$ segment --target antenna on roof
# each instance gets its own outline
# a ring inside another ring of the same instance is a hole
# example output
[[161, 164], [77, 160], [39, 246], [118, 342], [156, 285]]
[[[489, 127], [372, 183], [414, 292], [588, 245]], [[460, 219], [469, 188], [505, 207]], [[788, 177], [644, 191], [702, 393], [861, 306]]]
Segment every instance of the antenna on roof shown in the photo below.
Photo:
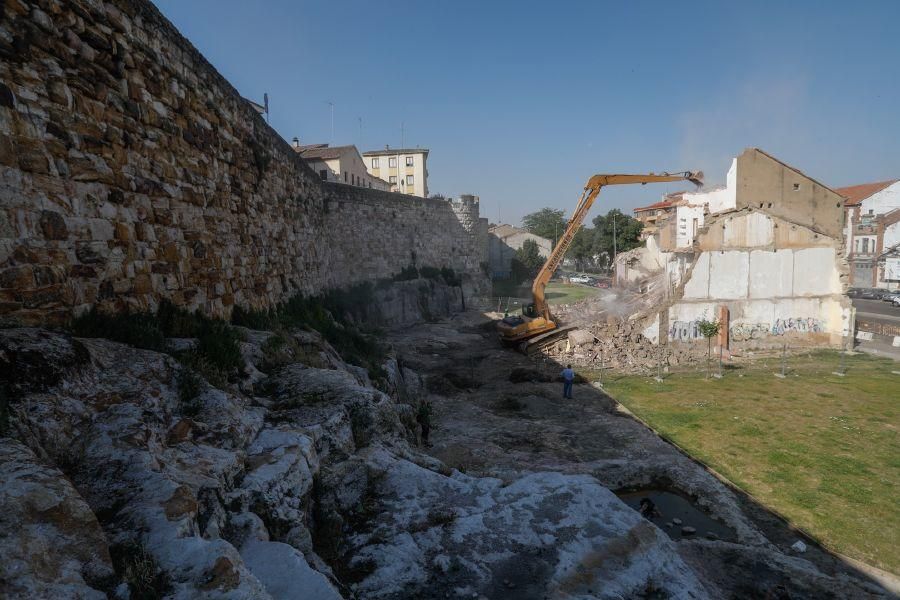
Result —
[[335, 105], [333, 101], [330, 100], [325, 102], [330, 106], [331, 114], [331, 137], [330, 142], [333, 147], [334, 143], [334, 107]]

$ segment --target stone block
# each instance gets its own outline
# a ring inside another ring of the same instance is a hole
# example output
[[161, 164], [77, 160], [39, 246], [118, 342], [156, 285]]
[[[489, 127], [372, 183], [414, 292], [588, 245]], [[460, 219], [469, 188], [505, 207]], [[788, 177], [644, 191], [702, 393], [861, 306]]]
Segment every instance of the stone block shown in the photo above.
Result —
[[133, 238], [133, 234], [132, 227], [129, 223], [119, 222], [115, 226], [115, 239], [126, 242], [130, 242]]
[[35, 287], [35, 282], [32, 265], [23, 265], [21, 266], [16, 266], [0, 270], [0, 288], [9, 288], [19, 290], [29, 289]]
[[113, 223], [106, 219], [92, 218], [88, 220], [88, 225], [90, 232], [91, 239], [95, 241], [108, 241], [115, 238], [115, 231]]
[[49, 240], [62, 240], [67, 239], [69, 234], [64, 218], [58, 212], [47, 210], [42, 210], [39, 221], [39, 225], [44, 237]]

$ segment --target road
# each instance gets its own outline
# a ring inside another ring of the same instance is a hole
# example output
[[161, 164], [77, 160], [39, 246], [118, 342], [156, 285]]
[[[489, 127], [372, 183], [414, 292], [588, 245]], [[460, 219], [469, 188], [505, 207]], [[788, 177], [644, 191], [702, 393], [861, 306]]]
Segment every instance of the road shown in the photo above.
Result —
[[853, 305], [857, 310], [857, 317], [864, 317], [868, 319], [894, 324], [895, 323], [900, 323], [900, 307], [894, 306], [890, 303], [878, 300], [870, 300], [856, 298], [852, 300]]

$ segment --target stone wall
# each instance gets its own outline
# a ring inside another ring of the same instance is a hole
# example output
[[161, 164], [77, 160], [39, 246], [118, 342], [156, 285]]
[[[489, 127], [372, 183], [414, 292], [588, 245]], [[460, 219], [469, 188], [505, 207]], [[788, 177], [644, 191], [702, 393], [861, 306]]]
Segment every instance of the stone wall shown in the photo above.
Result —
[[107, 308], [152, 308], [161, 298], [225, 317], [234, 305], [266, 306], [297, 292], [310, 293], [396, 273], [415, 257], [420, 266], [450, 266], [464, 274], [473, 291], [483, 286], [470, 224], [461, 223], [450, 204], [321, 183], [303, 161], [151, 3], [144, 0], [6, 0], [0, 18], [0, 318], [2, 322], [58, 322], [95, 304]]
[[486, 239], [486, 231], [482, 234], [478, 202], [428, 199], [328, 182], [324, 187], [326, 194], [325, 221], [332, 257], [332, 285], [343, 287], [362, 280], [389, 278], [405, 267], [450, 267], [462, 276], [469, 295], [487, 294], [481, 263], [486, 261], [482, 247]]

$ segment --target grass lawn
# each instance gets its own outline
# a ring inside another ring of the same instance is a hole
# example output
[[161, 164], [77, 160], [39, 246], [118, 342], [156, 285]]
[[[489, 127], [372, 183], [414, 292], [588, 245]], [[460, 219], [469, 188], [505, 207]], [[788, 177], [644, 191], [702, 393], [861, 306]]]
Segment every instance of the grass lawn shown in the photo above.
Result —
[[601, 289], [578, 284], [566, 284], [558, 282], [551, 282], [546, 286], [545, 293], [545, 297], [549, 304], [571, 304], [599, 294]]
[[652, 427], [832, 549], [894, 573], [900, 573], [900, 376], [890, 372], [900, 369], [899, 363], [862, 354], [846, 358], [847, 373], [843, 378], [830, 374], [838, 368], [839, 354], [823, 350], [804, 357], [789, 358], [787, 379], [772, 376], [779, 368], [779, 360], [726, 371], [723, 379], [706, 380], [701, 372], [673, 373], [661, 385], [646, 377], [607, 375], [603, 383], [609, 393]]

